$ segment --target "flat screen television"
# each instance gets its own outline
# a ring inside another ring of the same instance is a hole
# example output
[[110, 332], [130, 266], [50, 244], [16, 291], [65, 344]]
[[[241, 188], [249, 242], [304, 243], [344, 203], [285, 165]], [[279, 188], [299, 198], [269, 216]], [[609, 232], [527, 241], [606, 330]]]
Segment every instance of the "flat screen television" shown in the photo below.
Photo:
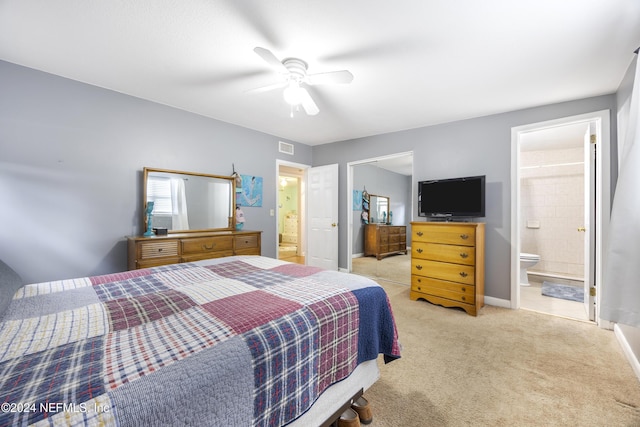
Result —
[[447, 179], [423, 181], [418, 183], [418, 213], [420, 217], [441, 218], [472, 218], [485, 216], [485, 175], [481, 176], [465, 177]]

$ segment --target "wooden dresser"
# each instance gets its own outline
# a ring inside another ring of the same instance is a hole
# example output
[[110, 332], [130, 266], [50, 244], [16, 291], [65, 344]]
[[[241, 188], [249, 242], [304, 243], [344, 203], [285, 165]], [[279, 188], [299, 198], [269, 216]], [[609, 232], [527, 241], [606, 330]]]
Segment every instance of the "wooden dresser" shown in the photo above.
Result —
[[402, 253], [407, 254], [406, 241], [406, 226], [400, 226], [380, 224], [366, 224], [364, 238], [364, 256], [375, 256], [379, 260], [387, 255]]
[[411, 284], [410, 299], [416, 300], [421, 298], [433, 303], [449, 307], [462, 307], [468, 314], [476, 316], [479, 310], [484, 304], [484, 245], [485, 223], [423, 222], [412, 222], [411, 258]]
[[188, 262], [211, 258], [216, 258], [235, 255], [261, 255], [261, 231], [223, 231], [183, 233], [149, 237], [128, 237], [128, 269], [131, 270], [175, 263]]

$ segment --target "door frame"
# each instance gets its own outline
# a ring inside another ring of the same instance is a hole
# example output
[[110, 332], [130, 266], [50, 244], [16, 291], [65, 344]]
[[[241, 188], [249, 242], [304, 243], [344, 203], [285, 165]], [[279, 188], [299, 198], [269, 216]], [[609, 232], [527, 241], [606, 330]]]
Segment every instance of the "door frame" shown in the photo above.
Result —
[[603, 267], [606, 256], [604, 245], [608, 237], [611, 200], [610, 189], [610, 110], [599, 111], [514, 127], [511, 130], [511, 260], [511, 308], [520, 309], [520, 287], [519, 283], [520, 269], [520, 252], [521, 238], [519, 225], [521, 221], [520, 208], [520, 136], [529, 132], [570, 124], [595, 122], [596, 126], [596, 136], [599, 148], [596, 160], [596, 193], [595, 210], [596, 214], [595, 223], [591, 225], [595, 230], [596, 241], [594, 266], [597, 290], [596, 295], [596, 306], [595, 321], [600, 327], [609, 328], [609, 323], [600, 319], [600, 299], [603, 287], [607, 286], [603, 282]]
[[278, 200], [280, 167], [283, 166], [297, 168], [302, 170], [302, 178], [300, 179], [298, 191], [299, 193], [299, 198], [298, 203], [300, 207], [299, 222], [299, 234], [300, 247], [297, 252], [301, 253], [302, 256], [305, 256], [305, 263], [306, 261], [307, 244], [306, 227], [306, 195], [307, 175], [308, 169], [312, 166], [279, 159], [276, 159], [276, 169], [275, 178], [276, 182], [275, 191], [275, 227], [275, 249], [276, 259], [278, 258], [279, 244], [279, 226], [278, 222], [279, 214], [279, 205]]
[[[346, 272], [352, 272], [353, 242], [353, 231], [354, 226], [352, 213], [353, 207], [353, 183], [354, 167], [360, 165], [374, 163], [380, 160], [384, 160], [411, 155], [411, 156], [415, 155], [413, 151], [408, 151], [404, 152], [396, 153], [381, 156], [349, 162], [347, 164], [347, 189], [346, 214], [348, 231], [347, 229], [347, 263]], [[414, 197], [415, 195], [413, 189], [413, 170], [412, 172], [412, 187], [411, 198], [412, 202], [411, 206], [414, 206]], [[411, 219], [413, 221], [413, 214]], [[410, 211], [413, 213], [413, 209]]]

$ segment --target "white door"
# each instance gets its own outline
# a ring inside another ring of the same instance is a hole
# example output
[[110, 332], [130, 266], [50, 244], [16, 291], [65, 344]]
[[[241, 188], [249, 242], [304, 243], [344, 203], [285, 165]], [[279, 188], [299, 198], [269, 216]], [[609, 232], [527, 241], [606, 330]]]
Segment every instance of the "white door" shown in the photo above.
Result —
[[324, 166], [307, 169], [307, 255], [306, 259], [308, 265], [334, 270], [338, 270], [338, 164]]
[[596, 145], [595, 141], [591, 143], [591, 133], [590, 127], [588, 124], [584, 137], [584, 176], [585, 188], [584, 207], [585, 211], [584, 220], [584, 226], [579, 230], [584, 232], [584, 299], [585, 311], [590, 321], [595, 321], [595, 310], [594, 297], [591, 291], [595, 289], [595, 234], [595, 167]]

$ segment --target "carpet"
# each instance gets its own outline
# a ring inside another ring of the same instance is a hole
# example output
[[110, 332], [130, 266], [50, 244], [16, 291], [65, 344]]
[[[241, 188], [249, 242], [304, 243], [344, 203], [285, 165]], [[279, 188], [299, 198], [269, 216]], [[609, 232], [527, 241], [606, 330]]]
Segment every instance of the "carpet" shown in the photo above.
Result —
[[542, 285], [542, 295], [557, 298], [574, 301], [580, 302], [584, 302], [584, 289], [580, 287], [573, 286], [554, 283], [544, 281]]
[[381, 377], [364, 395], [370, 402], [373, 412], [373, 423], [367, 427], [559, 427], [578, 426], [582, 427], [611, 426], [640, 427], [640, 384], [613, 332], [589, 323], [527, 311], [485, 305], [474, 318], [460, 309], [449, 309], [422, 301], [410, 301], [410, 286], [380, 281], [390, 299], [397, 325], [399, 339], [403, 347], [401, 359], [385, 365], [379, 357]]

